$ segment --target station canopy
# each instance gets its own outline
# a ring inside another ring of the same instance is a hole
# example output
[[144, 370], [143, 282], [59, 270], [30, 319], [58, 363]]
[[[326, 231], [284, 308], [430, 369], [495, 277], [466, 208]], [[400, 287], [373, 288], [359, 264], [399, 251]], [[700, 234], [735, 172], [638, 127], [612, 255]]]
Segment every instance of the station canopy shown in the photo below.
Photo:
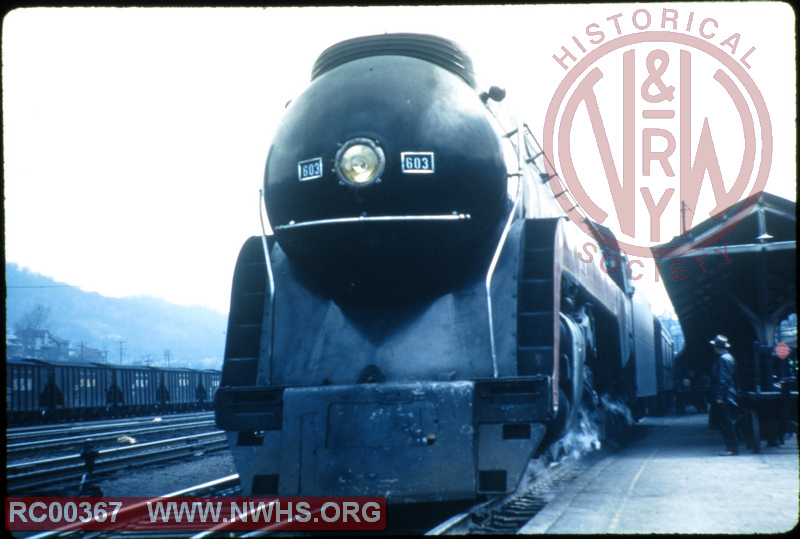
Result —
[[[678, 248], [688, 242], [722, 233], [720, 238], [701, 250], [658, 259], [659, 272], [679, 320], [686, 342], [683, 354], [688, 361], [699, 366], [709, 362], [713, 356], [709, 341], [719, 334], [728, 336], [734, 356], [751, 354], [755, 344], [774, 345], [775, 327], [791, 313], [796, 313], [796, 203], [767, 193], [761, 193], [758, 198], [743, 201], [724, 212], [718, 220], [711, 218], [693, 227], [686, 236], [677, 237], [655, 249]], [[752, 210], [733, 229], [735, 210], [755, 201]]]

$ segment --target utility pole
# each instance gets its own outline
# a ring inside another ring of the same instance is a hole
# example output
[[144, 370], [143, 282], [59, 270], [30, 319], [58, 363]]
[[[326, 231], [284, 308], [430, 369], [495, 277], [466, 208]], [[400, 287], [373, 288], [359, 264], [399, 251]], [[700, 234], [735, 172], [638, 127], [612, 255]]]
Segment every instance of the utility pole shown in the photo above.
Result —
[[118, 341], [119, 348], [120, 364], [121, 366], [123, 363], [123, 359], [125, 351], [125, 341]]
[[688, 211], [694, 213], [690, 208], [685, 202], [686, 201], [681, 201], [681, 236], [685, 236], [688, 232], [686, 225], [686, 212]]
[[165, 351], [164, 349], [164, 354], [165, 364], [168, 369], [169, 367], [171, 356], [171, 350], [167, 349]]

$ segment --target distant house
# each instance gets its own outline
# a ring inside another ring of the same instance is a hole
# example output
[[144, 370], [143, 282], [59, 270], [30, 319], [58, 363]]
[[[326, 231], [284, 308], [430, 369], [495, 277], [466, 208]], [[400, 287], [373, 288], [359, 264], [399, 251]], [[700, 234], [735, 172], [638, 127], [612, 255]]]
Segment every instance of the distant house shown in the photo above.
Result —
[[20, 357], [32, 358], [44, 360], [54, 360], [56, 361], [69, 359], [69, 347], [70, 341], [54, 336], [47, 330], [40, 330], [29, 328], [17, 330], [15, 345], [20, 344], [22, 349], [16, 348], [15, 353], [21, 353]]
[[73, 351], [73, 358], [78, 361], [97, 363], [102, 363], [106, 362], [106, 353], [100, 350], [83, 345], [79, 348]]
[[19, 359], [24, 357], [24, 346], [20, 339], [16, 335], [7, 333], [6, 336], [6, 343], [7, 359]]

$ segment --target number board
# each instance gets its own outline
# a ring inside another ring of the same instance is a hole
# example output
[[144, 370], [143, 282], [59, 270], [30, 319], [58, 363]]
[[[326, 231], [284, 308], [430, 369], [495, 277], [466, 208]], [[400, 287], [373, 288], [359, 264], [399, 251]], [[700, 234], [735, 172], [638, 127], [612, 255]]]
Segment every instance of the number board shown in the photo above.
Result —
[[298, 163], [298, 175], [299, 181], [304, 181], [319, 178], [323, 176], [323, 172], [322, 157], [302, 161]]
[[434, 152], [401, 152], [402, 172], [405, 173], [434, 173]]

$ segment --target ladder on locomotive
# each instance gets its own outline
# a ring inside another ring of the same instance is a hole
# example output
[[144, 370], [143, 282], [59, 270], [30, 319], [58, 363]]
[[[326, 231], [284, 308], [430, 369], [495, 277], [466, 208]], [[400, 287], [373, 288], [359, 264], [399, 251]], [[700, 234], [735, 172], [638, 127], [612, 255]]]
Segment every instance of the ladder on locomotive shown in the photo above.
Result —
[[260, 237], [252, 237], [247, 240], [240, 253], [234, 273], [232, 296], [226, 343], [222, 386], [253, 386], [256, 382], [261, 352], [262, 329], [265, 314], [264, 310], [267, 293], [267, 265]]
[[[561, 284], [554, 282], [554, 241], [559, 219], [525, 219], [522, 242], [522, 263], [520, 268], [517, 313], [517, 347], [518, 375], [552, 375], [555, 349], [554, 318], [558, 317], [554, 303], [554, 287]], [[517, 148], [525, 164], [533, 169], [536, 178], [544, 184], [549, 180], [545, 160], [548, 159], [538, 141], [527, 124], [522, 124], [522, 148]]]
[[552, 374], [555, 348], [554, 320], [558, 315], [554, 302], [554, 287], [561, 283], [554, 283], [554, 240], [558, 219], [528, 220], [524, 224], [522, 252], [522, 264], [520, 269], [517, 314], [517, 355], [519, 375], [525, 376], [542, 374], [547, 375]]

